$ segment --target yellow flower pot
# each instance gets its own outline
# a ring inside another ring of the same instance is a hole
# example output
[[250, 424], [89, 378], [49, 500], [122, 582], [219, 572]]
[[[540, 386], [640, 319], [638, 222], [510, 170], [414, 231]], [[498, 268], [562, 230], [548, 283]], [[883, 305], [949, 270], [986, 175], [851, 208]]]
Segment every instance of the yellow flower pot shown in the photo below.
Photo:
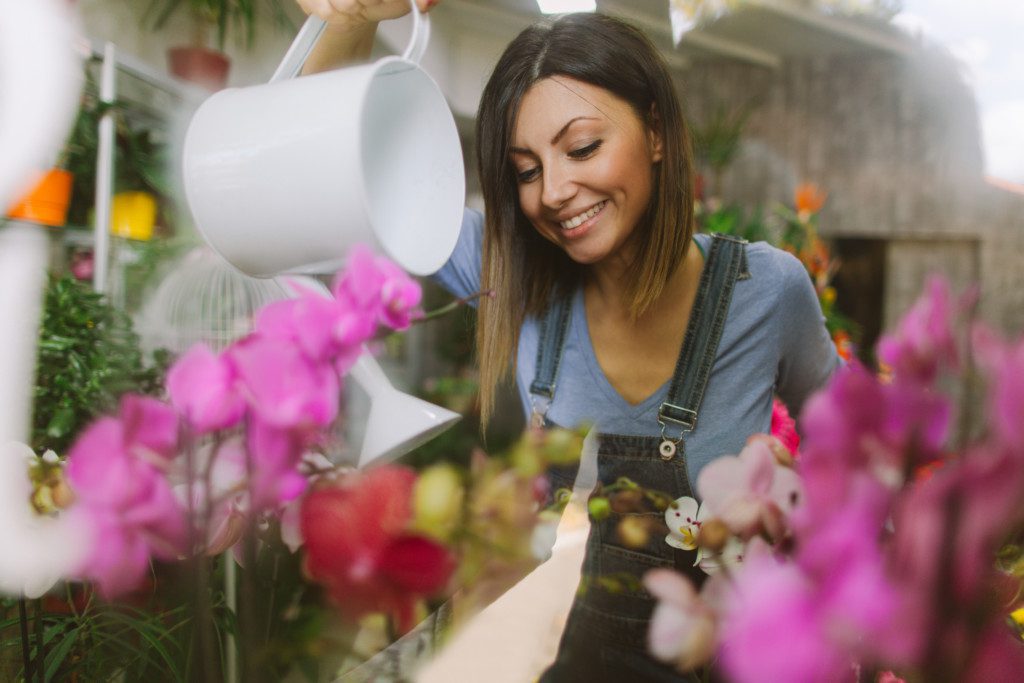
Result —
[[110, 231], [113, 235], [146, 242], [152, 238], [155, 224], [157, 209], [156, 199], [151, 193], [140, 191], [129, 191], [115, 194], [112, 199]]

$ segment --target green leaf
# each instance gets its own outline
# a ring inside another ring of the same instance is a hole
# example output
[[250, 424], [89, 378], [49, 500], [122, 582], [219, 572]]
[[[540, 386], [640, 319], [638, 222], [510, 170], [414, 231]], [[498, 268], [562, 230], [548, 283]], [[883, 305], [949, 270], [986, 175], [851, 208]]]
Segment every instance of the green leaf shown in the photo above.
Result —
[[75, 412], [72, 408], [65, 406], [57, 411], [46, 426], [46, 435], [53, 439], [61, 439], [69, 433], [75, 422]]
[[167, 629], [157, 622], [153, 622], [152, 618], [140, 619], [112, 610], [105, 613], [105, 618], [123, 624], [140, 635], [157, 654], [174, 676], [176, 680], [183, 680], [184, 676], [179, 666], [178, 657], [173, 656], [161, 640], [172, 640]]
[[66, 659], [77, 639], [79, 633], [78, 629], [73, 629], [65, 634], [56, 647], [47, 652], [45, 671], [45, 680], [48, 682], [53, 680], [59, 669]]

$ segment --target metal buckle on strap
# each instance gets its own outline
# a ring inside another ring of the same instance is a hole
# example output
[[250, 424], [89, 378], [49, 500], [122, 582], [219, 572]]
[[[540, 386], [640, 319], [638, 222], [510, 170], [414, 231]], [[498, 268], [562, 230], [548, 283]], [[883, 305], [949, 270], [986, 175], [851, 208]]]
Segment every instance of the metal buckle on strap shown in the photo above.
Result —
[[[667, 422], [671, 422], [682, 427], [681, 431], [685, 433], [695, 429], [697, 417], [696, 411], [667, 403], [663, 403], [659, 409], [658, 416], [658, 422], [663, 426], [663, 432]], [[670, 409], [675, 413], [681, 413], [685, 416], [681, 419], [673, 416], [666, 413], [666, 408]]]
[[[695, 428], [697, 415], [696, 411], [665, 403], [659, 408], [658, 421], [661, 426], [661, 436], [662, 440], [659, 449], [662, 460], [667, 462], [673, 459], [678, 451], [680, 443], [682, 443], [684, 434], [691, 431]], [[680, 427], [678, 436], [673, 439], [667, 433], [669, 421]], [[684, 419], [679, 419], [666, 414], [665, 410], [666, 406], [685, 415]]]
[[546, 415], [552, 402], [552, 398], [533, 394], [531, 397], [531, 414], [530, 423], [531, 427], [538, 429], [543, 428]]

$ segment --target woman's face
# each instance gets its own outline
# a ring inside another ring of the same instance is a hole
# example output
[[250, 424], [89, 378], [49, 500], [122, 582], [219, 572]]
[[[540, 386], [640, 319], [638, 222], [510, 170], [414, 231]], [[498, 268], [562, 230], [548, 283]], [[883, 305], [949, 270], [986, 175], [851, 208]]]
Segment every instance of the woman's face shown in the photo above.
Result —
[[650, 202], [653, 182], [653, 165], [661, 160], [661, 138], [649, 129], [627, 102], [599, 87], [567, 77], [554, 76], [536, 82], [521, 100], [513, 136], [511, 159], [518, 177], [519, 201], [524, 214], [542, 236], [562, 248], [572, 260], [582, 264], [596, 264], [622, 253]]

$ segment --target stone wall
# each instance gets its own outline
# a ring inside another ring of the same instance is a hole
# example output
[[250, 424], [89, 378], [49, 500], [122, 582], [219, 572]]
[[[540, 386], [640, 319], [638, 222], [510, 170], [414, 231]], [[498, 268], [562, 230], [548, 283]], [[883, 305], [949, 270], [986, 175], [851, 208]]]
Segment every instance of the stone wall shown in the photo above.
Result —
[[813, 180], [830, 193], [821, 217], [821, 232], [826, 237], [870, 237], [888, 241], [884, 322], [891, 325], [919, 291], [928, 272], [943, 272], [960, 288], [975, 280], [981, 282], [981, 315], [1009, 331], [1024, 330], [1024, 198], [985, 184], [978, 118], [973, 96], [952, 58], [938, 49], [922, 45], [907, 58], [870, 52], [842, 54], [787, 61], [778, 71], [727, 61], [696, 62], [683, 76], [683, 99], [693, 121], [700, 125], [720, 107], [733, 108], [754, 104], [738, 158], [722, 178], [722, 199], [748, 205], [790, 202], [795, 185]]

